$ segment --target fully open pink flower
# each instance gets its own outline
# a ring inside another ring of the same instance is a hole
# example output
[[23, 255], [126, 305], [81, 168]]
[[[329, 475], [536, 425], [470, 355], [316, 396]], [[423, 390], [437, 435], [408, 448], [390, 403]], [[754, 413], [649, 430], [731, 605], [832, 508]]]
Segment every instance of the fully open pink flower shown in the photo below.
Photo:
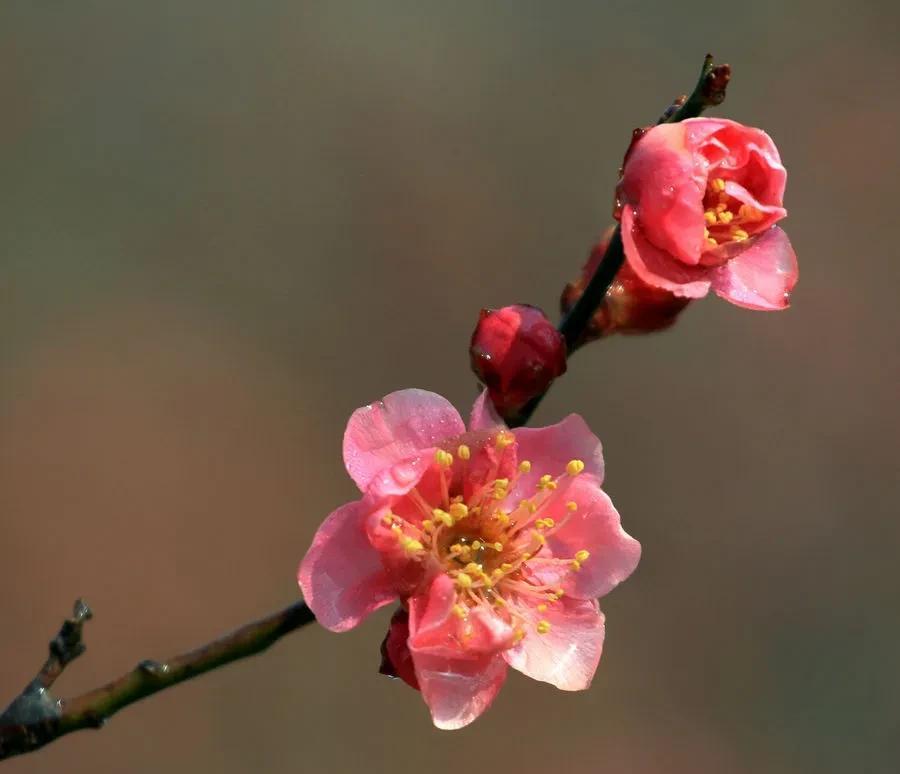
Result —
[[653, 127], [637, 140], [627, 156], [617, 193], [621, 209], [622, 238], [628, 263], [644, 282], [686, 298], [702, 298], [710, 289], [735, 305], [753, 309], [773, 310], [786, 308], [798, 275], [796, 256], [786, 235], [775, 223], [787, 215], [783, 203], [786, 173], [774, 143], [765, 132], [725, 119], [698, 118]]
[[576, 414], [549, 428], [507, 430], [497, 419], [483, 393], [475, 405], [468, 431], [456, 410], [438, 394], [413, 389], [396, 392], [353, 413], [344, 436], [344, 465], [364, 494], [361, 499], [338, 508], [321, 525], [297, 575], [304, 597], [322, 625], [334, 631], [347, 631], [376, 609], [399, 599], [405, 611], [395, 615], [383, 649], [388, 669], [422, 691], [437, 726], [453, 730], [471, 722], [489, 706], [505, 679], [508, 666], [565, 690], [587, 689], [600, 659], [605, 623], [596, 601], [632, 573], [640, 557], [640, 545], [622, 530], [618, 513], [602, 489], [603, 465], [600, 442]]

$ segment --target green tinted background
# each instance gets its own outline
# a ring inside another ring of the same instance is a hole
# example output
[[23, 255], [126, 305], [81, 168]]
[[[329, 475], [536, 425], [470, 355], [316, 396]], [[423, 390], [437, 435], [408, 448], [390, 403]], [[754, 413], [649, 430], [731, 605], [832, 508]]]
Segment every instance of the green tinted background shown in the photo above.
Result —
[[712, 298], [691, 308], [671, 333], [599, 343], [578, 354], [535, 420], [547, 424], [574, 410], [584, 415], [606, 444], [608, 490], [645, 551], [637, 574], [602, 603], [609, 621], [604, 658], [591, 691], [568, 695], [513, 674], [490, 713], [461, 733], [434, 731], [418, 694], [375, 674], [387, 610], [345, 636], [310, 627], [251, 660], [131, 707], [100, 733], [82, 733], [7, 766], [12, 772], [412, 772], [568, 770], [590, 772], [892, 772], [900, 755], [900, 611], [898, 490], [897, 5], [888, 3], [530, 2], [476, 3], [120, 2], [5, 1], [0, 11], [0, 697], [11, 697], [39, 667], [47, 640], [79, 594], [95, 607], [87, 654], [58, 683], [63, 695], [93, 687], [145, 658], [168, 656], [296, 599], [295, 568], [322, 517], [355, 494], [339, 459], [342, 427], [354, 407], [412, 385], [440, 391], [465, 410], [476, 393], [465, 346], [480, 307], [522, 301], [554, 309], [559, 292], [608, 221], [616, 170], [633, 127], [653, 120], [674, 95], [689, 89], [707, 49], [736, 68], [725, 115], [768, 129], [789, 167], [787, 228], [801, 258], [801, 280], [790, 312], [749, 313]]

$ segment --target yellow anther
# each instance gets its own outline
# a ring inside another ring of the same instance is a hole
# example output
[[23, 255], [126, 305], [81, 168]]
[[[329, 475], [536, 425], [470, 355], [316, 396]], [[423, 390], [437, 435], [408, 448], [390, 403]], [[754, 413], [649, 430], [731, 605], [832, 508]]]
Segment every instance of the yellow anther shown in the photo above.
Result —
[[560, 598], [564, 596], [565, 592], [563, 588], [558, 588], [555, 590], [555, 594]]
[[507, 603], [506, 603], [504, 599], [498, 595], [494, 597], [494, 604], [495, 604], [501, 607], [505, 607]]
[[459, 587], [464, 588], [469, 588], [472, 586], [473, 582], [472, 578], [467, 574], [460, 572], [456, 577], [456, 582]]
[[435, 452], [434, 458], [438, 465], [445, 468], [449, 468], [453, 463], [453, 455], [446, 451], [440, 449]]
[[730, 223], [734, 219], [734, 214], [729, 211], [724, 211], [718, 214], [718, 218], [719, 222], [726, 224]]
[[463, 619], [467, 618], [468, 612], [467, 608], [460, 604], [456, 604], [453, 608], [453, 612], [458, 618]]
[[543, 619], [537, 623], [536, 629], [539, 634], [544, 634], [548, 633], [551, 629], [551, 624], [547, 620]]
[[580, 550], [576, 552], [574, 559], [580, 562], [584, 562], [589, 558], [590, 554], [587, 550]]
[[471, 562], [465, 566], [464, 571], [465, 572], [471, 575], [480, 575], [483, 573], [483, 569], [481, 565], [474, 562]]
[[500, 569], [498, 568], [493, 570], [491, 574], [491, 578], [495, 580], [502, 578], [505, 573]]
[[509, 479], [505, 478], [498, 478], [493, 481], [494, 488], [507, 488], [509, 485]]
[[506, 526], [509, 524], [510, 520], [509, 514], [505, 511], [500, 510], [493, 516], [502, 526]]
[[449, 506], [449, 512], [453, 519], [457, 521], [467, 517], [469, 514], [469, 509], [464, 503], [458, 502], [459, 503], [454, 503]]
[[536, 530], [531, 531], [532, 536], [540, 545], [544, 545], [546, 542], [546, 538], [540, 532]]
[[732, 238], [736, 241], [742, 241], [747, 239], [750, 235], [745, 230], [732, 227], [731, 234]]
[[506, 573], [512, 570], [512, 564], [508, 563], [502, 563], [499, 569], [504, 573]]
[[392, 514], [386, 514], [381, 517], [381, 521], [384, 526], [390, 527], [393, 523], [393, 518]]
[[566, 507], [568, 510], [573, 512], [577, 510], [578, 506], [576, 502], [574, 501], [569, 501], [566, 503]]
[[566, 472], [571, 476], [575, 476], [583, 472], [585, 468], [585, 464], [582, 460], [578, 459], [573, 459], [567, 463]]
[[498, 552], [502, 551], [504, 547], [502, 543], [498, 541], [493, 543], [491, 547], [496, 551]]
[[402, 545], [407, 552], [412, 553], [423, 550], [424, 547], [420, 541], [413, 539], [407, 538], [402, 541]]
[[555, 520], [552, 518], [548, 517], [543, 520], [546, 528], [550, 529], [554, 527], [555, 525]]
[[479, 551], [482, 547], [483, 545], [481, 541], [476, 539], [472, 543], [470, 548], [474, 551]]
[[727, 210], [727, 195], [722, 195], [724, 196], [720, 196], [720, 203], [716, 205], [715, 210], [715, 214], [721, 214]]
[[542, 603], [536, 606], [536, 608], [538, 612], [545, 612], [548, 608], [547, 604]]
[[570, 563], [570, 566], [573, 571], [579, 571], [581, 568], [581, 563], [577, 560], [572, 559]]
[[558, 595], [552, 592], [548, 593], [547, 597], [550, 602], [554, 602], [558, 601], [559, 597]]
[[463, 553], [464, 547], [460, 544], [456, 543], [456, 544], [451, 545], [449, 550], [451, 554], [456, 555]]
[[711, 210], [704, 211], [704, 218], [707, 224], [711, 226], [716, 224], [717, 218], [715, 211]]
[[724, 179], [720, 178], [716, 178], [711, 181], [710, 186], [713, 191], [721, 192], [725, 190], [725, 183]]
[[524, 499], [519, 502], [518, 507], [524, 508], [533, 514], [537, 509], [537, 507], [535, 503], [529, 499]]
[[497, 436], [495, 440], [495, 446], [499, 449], [504, 449], [512, 444], [515, 440], [513, 434], [506, 431], [501, 431]]
[[454, 524], [454, 518], [448, 513], [441, 509], [435, 508], [433, 511], [434, 520], [439, 522], [445, 526], [449, 527]]
[[528, 552], [522, 554], [520, 558], [522, 562], [526, 562], [529, 561], [532, 557], [532, 553]]
[[718, 243], [716, 239], [709, 237], [706, 240], [707, 245], [711, 247], [717, 247]]
[[518, 627], [514, 629], [513, 635], [513, 639], [514, 643], [521, 641], [525, 636], [525, 632], [522, 628]]
[[471, 453], [470, 449], [467, 445], [463, 444], [458, 447], [457, 451], [457, 455], [460, 459], [465, 461], [470, 459]]
[[536, 485], [537, 489], [542, 490], [552, 490], [557, 488], [557, 485], [552, 476], [548, 474], [541, 476], [541, 477]]
[[526, 473], [530, 472], [531, 468], [531, 462], [527, 460], [523, 460], [518, 464], [518, 469], [520, 473]]

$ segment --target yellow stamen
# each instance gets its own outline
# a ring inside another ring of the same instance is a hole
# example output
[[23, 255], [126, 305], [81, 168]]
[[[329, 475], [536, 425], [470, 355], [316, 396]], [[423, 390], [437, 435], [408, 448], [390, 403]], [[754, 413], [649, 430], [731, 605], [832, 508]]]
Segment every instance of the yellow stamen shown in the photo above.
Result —
[[706, 222], [709, 226], [715, 225], [717, 221], [717, 217], [715, 211], [711, 210], [704, 211], [704, 218]]
[[434, 458], [438, 465], [444, 468], [449, 468], [453, 463], [453, 455], [446, 451], [440, 449], [435, 452]]
[[710, 186], [713, 191], [721, 192], [725, 190], [725, 183], [724, 179], [720, 178], [716, 178], [710, 182]]
[[461, 605], [457, 604], [453, 606], [453, 612], [458, 618], [463, 619], [467, 618], [468, 613], [467, 608]]
[[503, 431], [498, 434], [495, 440], [495, 446], [499, 449], [504, 449], [512, 444], [515, 440], [513, 434], [506, 431]]
[[566, 507], [568, 510], [573, 512], [577, 510], [578, 506], [576, 502], [572, 501], [568, 501], [566, 504]]
[[460, 459], [465, 461], [470, 459], [471, 453], [470, 449], [467, 445], [463, 444], [458, 447], [457, 451], [457, 455]]
[[718, 218], [719, 222], [726, 224], [730, 223], [734, 219], [734, 214], [729, 211], [724, 211], [718, 214]]
[[450, 504], [449, 512], [453, 519], [457, 521], [467, 517], [469, 514], [469, 508], [463, 503], [458, 503]]
[[459, 573], [456, 577], [456, 584], [462, 588], [470, 588], [473, 582], [471, 577], [467, 574], [463, 573]]
[[542, 603], [536, 606], [536, 608], [538, 612], [545, 612], [548, 608], [547, 604]]
[[492, 544], [492, 548], [496, 551], [498, 552], [502, 551], [504, 546], [501, 542], [497, 541]]
[[530, 472], [531, 468], [531, 462], [527, 460], [524, 460], [519, 464], [518, 469], [520, 473], [526, 473]]
[[589, 558], [590, 554], [587, 550], [580, 550], [576, 552], [574, 559], [580, 562], [584, 562]]
[[567, 463], [566, 472], [571, 476], [576, 476], [585, 470], [585, 463], [579, 459], [573, 459]]
[[434, 522], [431, 520], [423, 520], [422, 525], [424, 530], [428, 532], [432, 531], [434, 528]]
[[577, 560], [572, 559], [570, 563], [570, 566], [573, 571], [580, 571], [581, 567], [581, 563]]
[[551, 629], [551, 624], [547, 620], [543, 619], [537, 623], [536, 629], [539, 634], [544, 634], [548, 633]]
[[434, 508], [432, 512], [434, 517], [434, 520], [439, 522], [448, 527], [453, 526], [454, 520], [450, 513], [438, 508]]

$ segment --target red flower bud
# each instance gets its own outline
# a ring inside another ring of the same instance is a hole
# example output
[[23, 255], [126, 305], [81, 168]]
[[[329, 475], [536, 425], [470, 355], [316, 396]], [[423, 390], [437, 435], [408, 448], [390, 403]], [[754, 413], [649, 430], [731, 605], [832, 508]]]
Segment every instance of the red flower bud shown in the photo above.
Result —
[[512, 305], [496, 310], [482, 310], [478, 324], [473, 334], [470, 347], [471, 367], [488, 389], [490, 397], [501, 416], [510, 417], [530, 400], [544, 393], [556, 377], [566, 371], [566, 346], [562, 336], [539, 308], [528, 305]]
[[[678, 297], [668, 291], [654, 287], [644, 282], [626, 262], [619, 271], [588, 326], [579, 344], [583, 344], [613, 333], [646, 333], [666, 329], [674, 323], [678, 315], [687, 305], [690, 299]], [[580, 297], [604, 256], [613, 230], [611, 227], [592, 250], [579, 278], [565, 287], [560, 300], [561, 311], [565, 315]]]

